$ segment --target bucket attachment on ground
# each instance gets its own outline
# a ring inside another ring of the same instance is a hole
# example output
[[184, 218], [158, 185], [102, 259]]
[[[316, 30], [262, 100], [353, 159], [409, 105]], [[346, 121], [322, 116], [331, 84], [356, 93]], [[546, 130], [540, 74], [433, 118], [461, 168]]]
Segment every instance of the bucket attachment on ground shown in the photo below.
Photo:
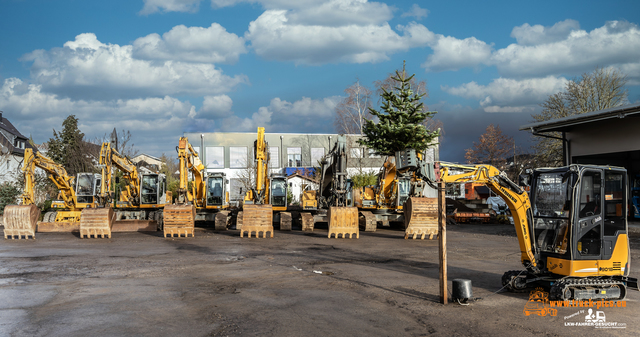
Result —
[[334, 234], [336, 239], [342, 233], [342, 238], [346, 238], [346, 235], [349, 235], [349, 238], [353, 238], [354, 234], [359, 238], [359, 226], [358, 211], [356, 207], [330, 207], [328, 212], [329, 222], [329, 230], [328, 239]]
[[108, 207], [103, 208], [86, 208], [82, 210], [80, 220], [80, 238], [98, 238], [100, 237], [105, 238], [111, 238], [111, 233], [113, 225], [115, 221], [115, 214], [112, 208]]
[[263, 238], [267, 238], [267, 232], [270, 232], [272, 238], [273, 236], [273, 226], [272, 222], [273, 220], [272, 205], [267, 205], [245, 204], [243, 207], [243, 213], [242, 226], [240, 230], [240, 235], [242, 238], [245, 231], [250, 238], [253, 231], [257, 239], [261, 231], [263, 234]]
[[196, 209], [194, 205], [165, 205], [163, 213], [164, 223], [163, 229], [164, 237], [174, 237], [174, 235], [187, 237], [191, 236], [194, 237], [194, 229], [195, 225]]
[[411, 236], [415, 239], [419, 236], [424, 240], [426, 235], [432, 240], [438, 233], [438, 198], [414, 197], [410, 197], [403, 206], [404, 211], [405, 235], [405, 240]]
[[4, 234], [5, 239], [23, 239], [21, 238], [29, 239], [29, 237], [35, 239], [36, 226], [40, 215], [40, 210], [33, 204], [31, 205], [9, 205], [5, 207], [3, 216]]
[[300, 213], [301, 217], [302, 227], [302, 231], [313, 231], [314, 227], [314, 218], [312, 214], [303, 212], [304, 213]]
[[362, 215], [361, 223], [361, 227], [363, 227], [364, 231], [369, 232], [375, 232], [377, 228], [377, 218], [372, 212], [368, 211], [363, 211], [359, 213]]

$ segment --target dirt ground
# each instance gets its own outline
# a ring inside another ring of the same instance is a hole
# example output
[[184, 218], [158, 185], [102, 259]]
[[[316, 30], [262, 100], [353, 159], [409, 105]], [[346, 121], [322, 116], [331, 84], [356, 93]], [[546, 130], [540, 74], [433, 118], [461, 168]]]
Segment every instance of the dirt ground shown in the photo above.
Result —
[[[237, 230], [217, 232], [198, 228], [195, 238], [165, 239], [158, 233], [115, 233], [112, 239], [81, 239], [70, 233], [39, 233], [36, 240], [0, 240], [0, 336], [471, 336], [588, 336], [592, 335], [639, 336], [640, 292], [630, 292], [623, 308], [593, 308], [594, 313], [601, 310], [609, 323], [614, 322], [619, 327], [567, 326], [573, 322], [584, 323], [587, 308], [558, 308], [555, 316], [525, 316], [523, 309], [528, 301], [528, 293], [499, 292], [504, 271], [521, 269], [519, 250], [513, 227], [508, 225], [468, 225], [449, 225], [447, 233], [449, 290], [454, 278], [471, 279], [473, 296], [481, 299], [465, 306], [455, 303], [439, 304], [438, 240], [404, 240], [401, 230], [379, 229], [374, 233], [361, 232], [359, 239], [327, 239], [327, 228], [308, 233], [297, 230], [288, 232], [276, 231], [273, 239], [240, 238]], [[640, 278], [640, 270], [633, 262], [640, 258], [640, 237], [631, 238], [632, 277]]]

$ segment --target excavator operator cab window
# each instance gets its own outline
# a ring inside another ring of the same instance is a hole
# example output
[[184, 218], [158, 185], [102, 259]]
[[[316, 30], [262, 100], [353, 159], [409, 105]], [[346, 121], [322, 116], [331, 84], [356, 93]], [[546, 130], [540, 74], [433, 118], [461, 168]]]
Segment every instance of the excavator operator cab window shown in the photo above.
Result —
[[141, 203], [144, 204], [158, 204], [158, 175], [143, 175], [142, 180]]
[[398, 208], [404, 204], [408, 198], [409, 197], [410, 181], [409, 179], [404, 178], [399, 180], [398, 181], [398, 185], [397, 206]]
[[279, 179], [273, 179], [271, 183], [271, 204], [274, 206], [278, 206], [282, 207], [287, 205], [287, 184], [283, 177]]
[[587, 256], [592, 258], [601, 254], [601, 240], [603, 219], [602, 216], [602, 172], [599, 170], [585, 170], [582, 175], [580, 182], [579, 209], [578, 219], [576, 231], [577, 231], [576, 249], [580, 256]]
[[571, 210], [573, 185], [575, 184], [575, 175], [571, 174], [565, 170], [556, 171], [542, 172], [537, 173], [532, 180], [531, 199], [534, 215], [534, 237], [536, 246], [543, 252], [563, 255], [568, 253], [569, 237], [569, 222], [571, 214]]
[[94, 174], [90, 173], [79, 173], [77, 176], [76, 195], [78, 203], [92, 203], [94, 199], [95, 190], [96, 186], [95, 181]]
[[223, 182], [223, 177], [209, 177], [207, 184], [207, 205], [214, 205], [219, 206], [223, 204], [223, 197], [224, 193]]

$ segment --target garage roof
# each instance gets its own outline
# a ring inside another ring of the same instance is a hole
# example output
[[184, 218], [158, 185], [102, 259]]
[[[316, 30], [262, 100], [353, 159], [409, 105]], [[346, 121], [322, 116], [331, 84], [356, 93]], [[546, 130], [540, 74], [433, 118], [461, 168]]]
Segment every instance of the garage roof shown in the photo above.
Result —
[[575, 115], [547, 121], [533, 123], [520, 126], [519, 131], [529, 130], [536, 133], [545, 132], [550, 132], [559, 131], [557, 132], [567, 131], [572, 127], [576, 125], [595, 122], [610, 119], [630, 117], [640, 117], [640, 103], [623, 106]]

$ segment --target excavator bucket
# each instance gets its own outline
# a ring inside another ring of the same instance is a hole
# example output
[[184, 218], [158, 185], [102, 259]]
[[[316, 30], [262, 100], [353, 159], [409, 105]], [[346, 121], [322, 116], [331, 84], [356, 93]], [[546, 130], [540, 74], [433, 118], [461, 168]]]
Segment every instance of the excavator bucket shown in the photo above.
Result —
[[437, 198], [416, 197], [410, 197], [404, 205], [405, 237], [406, 240], [411, 235], [414, 240], [420, 235], [422, 240], [428, 235], [429, 239], [433, 239], [438, 233], [438, 202]]
[[108, 207], [102, 208], [86, 208], [82, 210], [80, 218], [80, 237], [83, 238], [111, 238], [111, 233], [113, 225], [115, 221], [115, 214], [112, 208]]
[[5, 207], [3, 216], [4, 234], [5, 239], [23, 239], [21, 238], [29, 239], [29, 237], [35, 239], [36, 226], [40, 215], [39, 209], [34, 205], [9, 205]]
[[174, 235], [187, 237], [191, 236], [194, 237], [194, 229], [195, 225], [196, 209], [194, 205], [165, 205], [163, 213], [164, 221], [164, 237], [174, 237]]
[[339, 234], [342, 234], [342, 238], [346, 238], [346, 234], [350, 236], [348, 237], [352, 239], [355, 233], [356, 238], [359, 238], [359, 226], [358, 209], [355, 207], [330, 207], [328, 212], [329, 222], [329, 231], [328, 238], [331, 238], [332, 234], [338, 239]]
[[252, 232], [255, 232], [255, 237], [259, 239], [260, 232], [262, 232], [262, 237], [266, 239], [268, 231], [270, 233], [270, 237], [273, 237], [273, 216], [272, 205], [267, 205], [245, 204], [243, 207], [242, 225], [240, 231], [240, 235], [242, 238], [245, 231], [250, 239]]

